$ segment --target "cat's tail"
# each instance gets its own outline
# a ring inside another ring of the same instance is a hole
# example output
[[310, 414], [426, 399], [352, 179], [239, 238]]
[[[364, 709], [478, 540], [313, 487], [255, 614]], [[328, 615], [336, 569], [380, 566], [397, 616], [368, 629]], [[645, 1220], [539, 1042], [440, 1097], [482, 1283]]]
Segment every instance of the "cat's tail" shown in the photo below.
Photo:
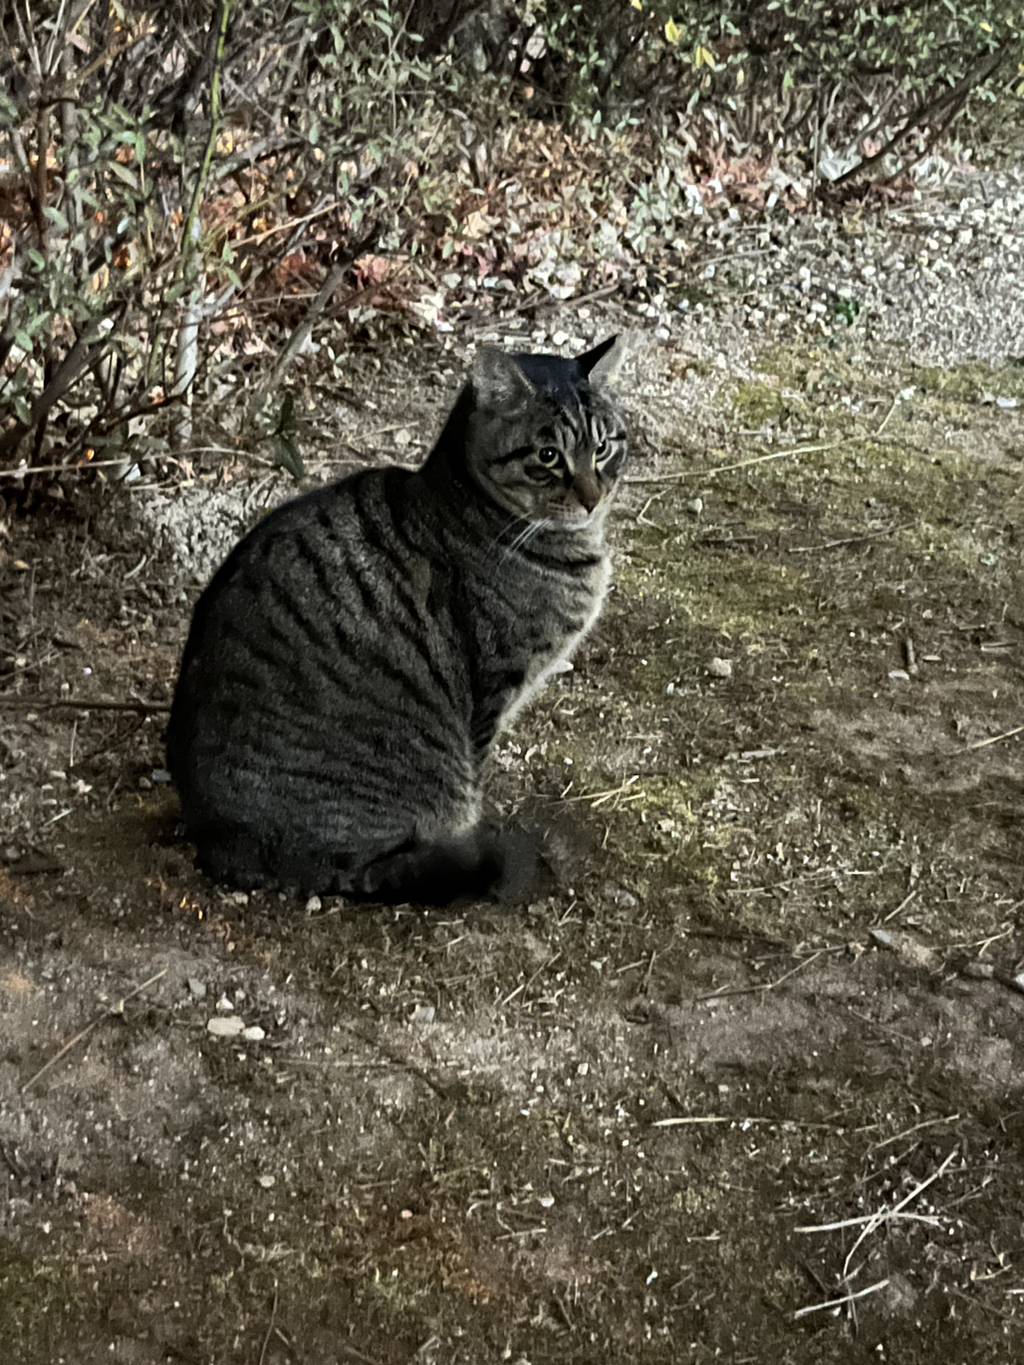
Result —
[[483, 822], [468, 833], [453, 839], [429, 843], [409, 843], [376, 859], [351, 880], [346, 894], [377, 903], [443, 906], [474, 901], [524, 903], [542, 893], [543, 869], [539, 840], [522, 830], [501, 830]]

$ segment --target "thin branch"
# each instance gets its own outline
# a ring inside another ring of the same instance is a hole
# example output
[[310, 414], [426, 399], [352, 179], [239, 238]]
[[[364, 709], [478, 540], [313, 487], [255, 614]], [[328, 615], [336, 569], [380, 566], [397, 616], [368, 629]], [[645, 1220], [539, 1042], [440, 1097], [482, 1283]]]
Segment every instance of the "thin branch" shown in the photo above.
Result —
[[20, 709], [38, 711], [61, 710], [100, 711], [127, 712], [141, 714], [163, 714], [171, 711], [171, 703], [159, 703], [143, 701], [85, 700], [62, 699], [58, 700], [0, 697], [0, 709]]
[[852, 178], [870, 170], [892, 152], [902, 142], [905, 137], [929, 118], [966, 98], [974, 89], [992, 76], [1008, 55], [1008, 48], [1002, 47], [978, 60], [958, 83], [916, 106], [902, 126], [876, 153], [862, 160], [832, 181], [832, 187], [836, 188]]
[[193, 188], [192, 196], [182, 235], [182, 259], [180, 273], [183, 280], [190, 283], [198, 237], [197, 230], [200, 211], [215, 154], [221, 123], [221, 86], [223, 62], [227, 31], [234, 0], [221, 0], [217, 17], [210, 95], [210, 125], [204, 154]]
[[1024, 732], [1024, 725], [1020, 725], [1002, 733], [974, 742], [964, 747], [954, 756], [958, 756], [979, 750], [1015, 737]]
[[854, 1256], [864, 1240], [885, 1223], [889, 1221], [945, 1173], [960, 1149], [954, 1147], [939, 1167], [928, 1177], [919, 1183], [890, 1210], [877, 1211], [871, 1221], [866, 1224], [850, 1249], [845, 1259], [841, 1279], [847, 1281], [850, 1275], [850, 1267]]
[[293, 331], [274, 364], [254, 392], [249, 404], [248, 415], [250, 422], [257, 416], [268, 394], [277, 388], [285, 373], [308, 339], [318, 318], [322, 315], [354, 262], [370, 248], [377, 238], [378, 229], [375, 224], [370, 232], [331, 267], [323, 284], [310, 303], [302, 319]]
[[630, 484], [666, 483], [695, 478], [708, 478], [718, 474], [744, 469], [764, 463], [807, 454], [822, 453], [839, 448], [850, 443], [854, 437], [827, 443], [799, 446], [765, 454], [742, 461], [709, 468], [693, 469], [677, 473], [661, 475], [627, 477], [625, 483]]
[[916, 525], [915, 521], [895, 524], [850, 536], [836, 539], [815, 545], [792, 547], [788, 552], [794, 554], [817, 553], [857, 544], [892, 535]]
[[54, 1067], [76, 1046], [86, 1038], [105, 1019], [122, 1015], [126, 1004], [165, 976], [170, 968], [166, 966], [133, 989], [117, 1003], [98, 1014], [20, 1087], [20, 1093], [24, 1094]]
[[826, 1301], [799, 1309], [794, 1314], [794, 1318], [798, 1319], [815, 1312], [841, 1307], [856, 1300], [877, 1292], [887, 1287], [891, 1280], [887, 1278], [861, 1290], [846, 1294], [841, 1297]]
[[[862, 1226], [873, 1221], [876, 1215], [872, 1214], [853, 1217], [822, 1225], [806, 1225], [794, 1227], [793, 1231], [798, 1234], [816, 1234], [832, 1232], [856, 1226]], [[904, 1212], [890, 1216], [896, 1219], [923, 1222], [933, 1226], [939, 1226], [942, 1222], [940, 1215], [923, 1215]]]
[[264, 1365], [268, 1347], [276, 1325], [279, 1299], [279, 1289], [277, 1280], [275, 1279], [272, 1305], [270, 1319], [262, 1343], [258, 1359], [258, 1365]]
[[[111, 343], [111, 337], [116, 327], [116, 320], [108, 317], [104, 322], [111, 324], [101, 333], [98, 324], [79, 337], [60, 363], [44, 388], [32, 405], [27, 422], [20, 421], [0, 439], [0, 459], [17, 449], [24, 437], [44, 420], [55, 405], [73, 386], [85, 371], [100, 360]], [[117, 321], [124, 314], [124, 306], [118, 308]]]

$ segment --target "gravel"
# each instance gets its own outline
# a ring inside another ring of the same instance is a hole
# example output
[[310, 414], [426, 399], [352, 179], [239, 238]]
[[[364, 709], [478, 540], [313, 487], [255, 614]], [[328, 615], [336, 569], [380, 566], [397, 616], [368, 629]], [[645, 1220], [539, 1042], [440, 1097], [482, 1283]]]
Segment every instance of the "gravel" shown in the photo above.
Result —
[[727, 219], [707, 228], [707, 243], [722, 255], [704, 269], [704, 281], [712, 300], [671, 304], [666, 295], [653, 298], [647, 310], [659, 333], [694, 344], [694, 314], [706, 346], [714, 347], [716, 333], [738, 324], [761, 333], [763, 343], [796, 331], [826, 337], [857, 328], [868, 338], [907, 346], [919, 363], [947, 366], [974, 360], [997, 364], [1024, 351], [1024, 168], [958, 175], [946, 185], [917, 191], [913, 196], [871, 216], [851, 211], [842, 216], [789, 216], [752, 223]]
[[[685, 227], [693, 257], [678, 263], [676, 284], [649, 287], [643, 298], [561, 306], [531, 325], [517, 312], [418, 348], [410, 367], [410, 347], [396, 343], [369, 359], [355, 346], [349, 356], [353, 378], [372, 376], [374, 402], [316, 414], [320, 440], [336, 430], [369, 457], [415, 464], [422, 457], [459, 382], [471, 343], [489, 339], [515, 348], [580, 350], [611, 330], [631, 328], [637, 342], [621, 388], [627, 410], [633, 411], [639, 458], [727, 436], [731, 422], [721, 396], [730, 384], [755, 373], [758, 355], [774, 344], [803, 338], [819, 344], [846, 337], [906, 347], [917, 363], [948, 366], [976, 360], [997, 365], [1024, 352], [1024, 168], [956, 173], [944, 185], [919, 188], [881, 210], [849, 209], [844, 215], [794, 214], [781, 206], [746, 218], [733, 209], [691, 220]], [[165, 567], [168, 587], [190, 602], [245, 529], [265, 510], [299, 491], [292, 480], [276, 475], [229, 488], [143, 489], [113, 500], [111, 515], [123, 523], [125, 501], [131, 530]], [[313, 476], [334, 477], [334, 466], [318, 471], [315, 448], [305, 451]], [[398, 443], [393, 422], [404, 414], [409, 420]], [[699, 497], [686, 509], [696, 517], [704, 510]]]

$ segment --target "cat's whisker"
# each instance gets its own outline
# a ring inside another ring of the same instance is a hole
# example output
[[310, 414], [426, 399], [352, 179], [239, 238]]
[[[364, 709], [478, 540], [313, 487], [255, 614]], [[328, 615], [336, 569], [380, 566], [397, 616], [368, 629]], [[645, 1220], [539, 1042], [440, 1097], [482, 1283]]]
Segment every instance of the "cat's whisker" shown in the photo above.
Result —
[[503, 558], [506, 559], [524, 547], [543, 529], [550, 524], [547, 517], [536, 521], [529, 521], [524, 529], [520, 531], [504, 552]]
[[530, 525], [530, 519], [520, 516], [515, 516], [510, 519], [498, 532], [491, 543], [491, 548], [497, 548], [502, 542], [504, 538], [509, 532], [513, 532], [513, 538], [520, 533], [524, 526]]

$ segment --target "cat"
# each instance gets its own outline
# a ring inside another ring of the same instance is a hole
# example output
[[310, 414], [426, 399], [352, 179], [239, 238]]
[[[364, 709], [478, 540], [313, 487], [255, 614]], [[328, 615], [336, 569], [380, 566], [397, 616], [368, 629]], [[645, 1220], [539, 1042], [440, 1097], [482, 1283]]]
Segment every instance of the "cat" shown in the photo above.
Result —
[[373, 468], [302, 496], [270, 513], [236, 545], [195, 605], [168, 726], [168, 767], [179, 793], [185, 832], [196, 845], [199, 866], [214, 879], [246, 890], [265, 887], [396, 904], [529, 899], [533, 858], [522, 837], [495, 829], [482, 815], [482, 769], [496, 735], [570, 655], [601, 612], [611, 573], [604, 535], [606, 516], [628, 455], [624, 418], [608, 385], [622, 362], [623, 340], [613, 336], [575, 359], [481, 348], [435, 445], [420, 469]]

